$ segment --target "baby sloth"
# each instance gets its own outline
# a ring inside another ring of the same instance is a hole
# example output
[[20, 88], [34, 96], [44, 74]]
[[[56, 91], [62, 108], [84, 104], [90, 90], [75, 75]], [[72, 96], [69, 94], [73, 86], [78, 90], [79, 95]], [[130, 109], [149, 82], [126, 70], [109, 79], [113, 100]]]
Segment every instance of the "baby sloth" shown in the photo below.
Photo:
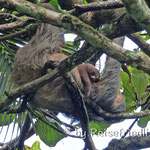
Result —
[[[79, 87], [80, 89], [87, 98], [90, 95], [92, 83], [94, 83], [98, 82], [100, 78], [100, 74], [98, 70], [91, 64], [80, 64], [71, 71], [71, 75], [72, 75], [75, 81]], [[43, 68], [42, 75], [46, 74], [46, 73], [50, 72], [57, 66], [57, 62], [60, 62], [68, 57], [68, 56], [64, 55], [66, 54], [60, 53], [56, 53], [49, 55], [48, 58], [49, 61], [45, 64]], [[48, 66], [50, 67], [47, 67]]]
[[78, 66], [78, 70], [81, 78], [82, 83], [83, 81], [84, 89], [84, 94], [87, 98], [89, 96], [91, 91], [91, 87], [92, 83], [95, 83], [99, 81], [100, 79], [100, 74], [98, 70], [91, 64], [82, 64]]

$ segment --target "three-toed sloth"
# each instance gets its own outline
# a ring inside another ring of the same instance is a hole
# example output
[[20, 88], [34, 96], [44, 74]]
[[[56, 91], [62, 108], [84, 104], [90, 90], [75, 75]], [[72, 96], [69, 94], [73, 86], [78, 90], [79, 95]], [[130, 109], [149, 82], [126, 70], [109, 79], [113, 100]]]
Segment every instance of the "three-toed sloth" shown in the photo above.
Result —
[[[64, 40], [63, 33], [62, 29], [48, 24], [40, 24], [35, 35], [25, 46], [18, 51], [15, 57], [14, 68], [12, 74], [14, 82], [19, 86], [29, 82], [40, 77], [43, 68], [45, 64], [49, 61], [55, 61], [60, 62], [68, 57], [64, 54], [63, 54], [60, 48], [60, 45], [64, 44]], [[125, 112], [125, 104], [124, 100], [119, 91], [120, 87], [120, 63], [117, 61], [109, 57], [106, 62], [103, 79], [100, 80], [100, 75], [97, 69], [93, 65], [89, 64], [82, 64], [76, 67], [71, 71], [71, 75], [72, 75], [75, 81], [84, 95], [94, 101], [105, 110], [111, 112]], [[74, 106], [72, 102], [72, 96], [68, 90], [65, 83], [63, 77], [59, 77], [51, 82], [39, 88], [36, 92], [31, 102], [35, 106], [33, 107], [38, 107], [48, 109], [51, 111], [60, 112], [70, 115], [76, 116], [76, 111]], [[93, 115], [93, 112], [88, 112], [91, 114], [91, 120]], [[51, 68], [46, 71], [51, 72]]]

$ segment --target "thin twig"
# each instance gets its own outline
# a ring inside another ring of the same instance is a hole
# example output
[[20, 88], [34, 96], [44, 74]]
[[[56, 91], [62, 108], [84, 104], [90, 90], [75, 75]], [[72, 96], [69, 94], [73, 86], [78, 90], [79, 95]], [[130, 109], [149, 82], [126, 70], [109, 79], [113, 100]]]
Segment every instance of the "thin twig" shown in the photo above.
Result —
[[70, 128], [72, 130], [70, 131], [75, 131], [75, 129], [76, 127], [66, 123], [62, 121], [57, 117], [53, 115], [48, 112], [47, 113], [44, 109], [44, 111], [41, 109], [40, 108], [41, 113], [45, 114], [44, 115], [49, 117], [64, 125], [65, 126]]
[[14, 33], [4, 36], [0, 36], [0, 41], [3, 41], [12, 39], [16, 37], [18, 37], [28, 32], [31, 28], [32, 27], [27, 27], [27, 28], [20, 31], [18, 31]]
[[57, 128], [52, 125], [48, 122], [46, 121], [41, 117], [34, 112], [33, 112], [29, 106], [27, 106], [28, 111], [30, 111], [33, 115], [46, 124], [58, 132], [66, 136], [72, 137], [75, 138], [83, 138], [81, 136], [77, 136], [69, 134], [68, 134]]
[[121, 64], [121, 67], [123, 71], [127, 73], [129, 77], [129, 81], [131, 81], [131, 74], [129, 70], [128, 69], [127, 65], [123, 64]]
[[[6, 143], [1, 143], [2, 147], [1, 146], [0, 150], [6, 150], [10, 149], [11, 150], [15, 150], [13, 148], [16, 143], [18, 140], [20, 136], [17, 137], [10, 141]], [[26, 137], [26, 140], [32, 136], [33, 136], [35, 132], [34, 131], [32, 127], [31, 127]]]
[[0, 18], [1, 20], [11, 18], [11, 20], [18, 20], [20, 18], [14, 15], [15, 14], [7, 13], [0, 13]]
[[121, 139], [126, 137], [126, 136], [131, 130], [137, 121], [139, 119], [135, 119], [128, 129], [126, 131], [122, 137], [121, 138]]
[[31, 23], [35, 22], [35, 19], [34, 19], [30, 17], [26, 17], [24, 18], [18, 18], [18, 20], [14, 22], [0, 25], [0, 32], [1, 32], [14, 29], [21, 27], [22, 27]]

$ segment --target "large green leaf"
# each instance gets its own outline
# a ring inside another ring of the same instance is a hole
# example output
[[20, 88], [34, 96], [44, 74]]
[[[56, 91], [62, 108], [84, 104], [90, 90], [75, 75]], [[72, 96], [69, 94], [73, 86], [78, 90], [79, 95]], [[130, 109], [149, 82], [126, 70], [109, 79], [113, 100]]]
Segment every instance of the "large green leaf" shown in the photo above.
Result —
[[150, 120], [150, 116], [145, 116], [147, 117], [144, 117], [140, 119], [139, 118], [138, 125], [139, 127], [144, 128], [145, 128]]
[[135, 93], [133, 86], [131, 85], [129, 77], [127, 73], [123, 71], [122, 70], [120, 74], [121, 76], [121, 85], [123, 89], [123, 95], [125, 98], [127, 107], [134, 106], [135, 104], [135, 96], [134, 91]]
[[139, 100], [141, 100], [142, 97], [145, 92], [145, 90], [149, 82], [147, 77], [145, 73], [142, 71], [138, 70], [134, 68], [132, 74], [131, 78], [131, 82], [134, 88], [136, 93]]
[[[40, 120], [38, 119], [35, 123], [36, 129], [39, 136], [42, 141], [47, 145], [51, 147], [54, 147], [57, 143], [58, 142], [65, 137], [66, 137], [66, 136], [58, 132], [46, 124]], [[53, 126], [58, 128], [58, 126], [57, 126], [53, 123], [52, 122], [49, 124], [53, 125]], [[58, 129], [62, 130], [61, 128]]]

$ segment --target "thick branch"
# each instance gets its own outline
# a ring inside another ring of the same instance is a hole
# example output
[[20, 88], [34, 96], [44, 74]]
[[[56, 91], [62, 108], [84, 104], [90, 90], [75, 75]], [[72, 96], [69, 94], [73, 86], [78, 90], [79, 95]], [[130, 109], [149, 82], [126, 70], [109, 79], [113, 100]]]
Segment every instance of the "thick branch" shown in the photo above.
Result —
[[145, 1], [146, 0], [122, 0], [127, 10], [132, 18], [136, 20], [143, 29], [146, 29], [149, 34], [150, 34], [150, 25], [149, 27], [150, 21], [150, 10], [148, 6]]
[[134, 33], [134, 34], [127, 35], [130, 39], [138, 45], [144, 52], [146, 54], [149, 56], [150, 56], [150, 44], [149, 44], [142, 38], [141, 37], [138, 33]]
[[69, 74], [64, 76], [65, 82], [66, 83], [67, 83], [68, 88], [72, 96], [73, 103], [75, 106], [77, 114], [80, 120], [80, 122], [82, 129], [83, 134], [86, 133], [86, 136], [84, 140], [85, 142], [85, 147], [84, 149], [96, 150], [94, 143], [91, 136], [89, 125], [89, 118], [87, 110], [85, 104], [85, 102], [81, 93], [77, 85], [74, 81], [72, 77], [71, 78], [70, 74]]
[[117, 37], [123, 36], [125, 35], [134, 33], [142, 30], [142, 28], [127, 14], [122, 15], [124, 14], [122, 14], [119, 19], [115, 22], [108, 24], [103, 28], [102, 27], [101, 31], [103, 34], [111, 39], [113, 39]]
[[[143, 148], [147, 148], [150, 147], [150, 137], [148, 132], [146, 131], [148, 133], [144, 133], [142, 136], [142, 133], [137, 132], [129, 137], [119, 140], [115, 139], [110, 142], [108, 147], [103, 150], [126, 150], [124, 149], [132, 150], [130, 149], [135, 150]], [[132, 144], [132, 148], [131, 146]]]
[[30, 118], [28, 113], [30, 112], [28, 112], [23, 126], [21, 131], [20, 136], [18, 143], [18, 149], [23, 149], [24, 145], [24, 141], [27, 139], [28, 133], [29, 132], [31, 123]]
[[143, 111], [134, 113], [119, 113], [115, 114], [109, 113], [105, 111], [98, 105], [96, 104], [98, 103], [92, 102], [90, 101], [92, 100], [88, 100], [87, 102], [89, 105], [90, 106], [95, 109], [93, 110], [100, 116], [107, 119], [113, 119], [111, 120], [116, 119], [131, 119], [140, 118], [150, 115], [150, 111], [148, 110]]
[[74, 32], [84, 39], [94, 47], [97, 49], [97, 50], [106, 52], [107, 54], [121, 62], [125, 62], [130, 65], [137, 68], [142, 70], [148, 73], [150, 73], [150, 61], [149, 57], [146, 56], [141, 53], [137, 52], [136, 53], [134, 52], [128, 51], [124, 49], [118, 45], [113, 42], [102, 34], [94, 29], [90, 26], [84, 23], [75, 17], [73, 17], [69, 15], [62, 15], [62, 26], [67, 29]]
[[[103, 30], [103, 33], [107, 36], [112, 39], [118, 37], [128, 34], [130, 34], [141, 30], [141, 29], [131, 18], [126, 12], [124, 8], [119, 8], [121, 9], [105, 10], [97, 11], [85, 13], [84, 14], [80, 16], [80, 19], [89, 24], [95, 27], [99, 27], [100, 25], [112, 22], [113, 19], [115, 22], [107, 27], [106, 26]], [[43, 21], [43, 20], [41, 19], [45, 17], [39, 17], [41, 13], [42, 14], [44, 15], [44, 11], [46, 11], [45, 14], [46, 16], [49, 15], [49, 23], [53, 24], [58, 25], [57, 21], [55, 21], [54, 21], [56, 16], [56, 20], [60, 17], [59, 16], [57, 13], [50, 13], [53, 11], [46, 12], [49, 10], [39, 9], [41, 8], [37, 6], [37, 9], [35, 9], [40, 11], [39, 13], [35, 12], [35, 14], [33, 13], [35, 6], [33, 7], [32, 4], [28, 3], [27, 8], [26, 5], [23, 6], [23, 4], [20, 6], [22, 6], [21, 11], [25, 10], [28, 10], [27, 12], [25, 11], [28, 15], [31, 15], [40, 19]], [[7, 2], [4, 0], [0, 0], [0, 2], [3, 6], [8, 7], [8, 5], [3, 5]], [[9, 0], [12, 6], [13, 5], [17, 3], [13, 2], [13, 3]], [[17, 9], [20, 7], [14, 7]], [[28, 8], [28, 7], [32, 6], [31, 8]], [[43, 19], [45, 20], [47, 19]]]

